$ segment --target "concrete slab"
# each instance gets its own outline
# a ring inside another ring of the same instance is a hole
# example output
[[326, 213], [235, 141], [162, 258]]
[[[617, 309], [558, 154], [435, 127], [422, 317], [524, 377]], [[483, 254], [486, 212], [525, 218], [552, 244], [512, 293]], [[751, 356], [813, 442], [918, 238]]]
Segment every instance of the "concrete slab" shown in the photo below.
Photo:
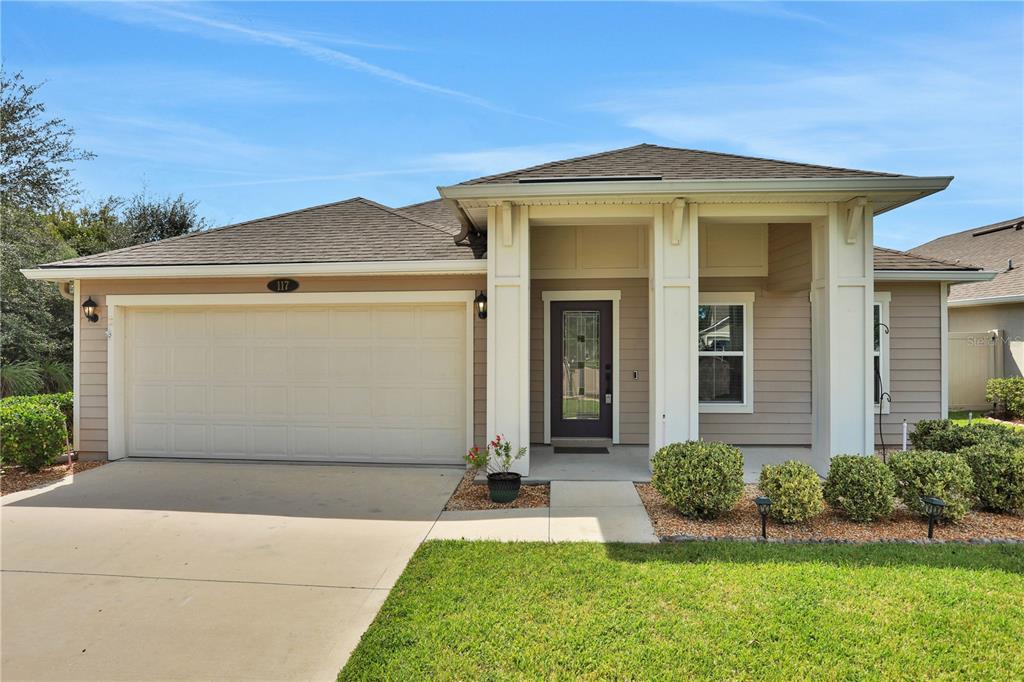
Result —
[[167, 461], [122, 461], [76, 476], [72, 483], [5, 497], [2, 502], [3, 640], [2, 665], [5, 679], [219, 679], [244, 677], [270, 679], [333, 679], [461, 478], [461, 470]]
[[533, 509], [509, 509], [466, 511], [444, 511], [426, 539], [456, 539], [479, 540], [520, 541], [547, 541], [549, 537], [549, 508], [537, 508]]
[[552, 481], [550, 489], [550, 503], [552, 508], [577, 507], [610, 507], [635, 506], [642, 503], [633, 483], [628, 481]]
[[638, 507], [574, 507], [552, 508], [550, 524], [550, 538], [552, 542], [567, 541], [612, 542], [649, 543], [658, 541], [645, 509], [642, 505]]
[[649, 456], [647, 446], [621, 445], [612, 446], [608, 454], [563, 453], [555, 454], [551, 446], [535, 444], [530, 447], [530, 474], [525, 480], [529, 482], [547, 482], [559, 480], [630, 481], [646, 482], [650, 480]]

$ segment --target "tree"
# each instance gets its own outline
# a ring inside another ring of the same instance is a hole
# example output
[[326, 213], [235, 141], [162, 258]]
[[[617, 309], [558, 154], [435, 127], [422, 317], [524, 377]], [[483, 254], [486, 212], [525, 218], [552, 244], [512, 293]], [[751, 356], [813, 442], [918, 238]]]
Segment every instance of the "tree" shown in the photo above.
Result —
[[121, 219], [127, 228], [134, 245], [177, 236], [204, 229], [208, 226], [204, 218], [199, 217], [196, 209], [199, 202], [186, 200], [180, 193], [176, 198], [150, 199], [144, 191], [129, 199], [122, 212]]
[[0, 201], [3, 205], [46, 211], [78, 191], [67, 164], [91, 158], [95, 155], [74, 147], [74, 131], [62, 118], [46, 118], [46, 105], [34, 99], [41, 84], [26, 84], [20, 72], [10, 75], [0, 71]]

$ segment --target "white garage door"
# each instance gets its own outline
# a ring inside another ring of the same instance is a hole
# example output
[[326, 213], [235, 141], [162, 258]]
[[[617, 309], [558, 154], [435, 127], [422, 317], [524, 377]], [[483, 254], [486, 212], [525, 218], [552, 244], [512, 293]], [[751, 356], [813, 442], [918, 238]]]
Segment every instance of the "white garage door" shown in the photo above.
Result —
[[125, 395], [127, 454], [132, 456], [425, 463], [459, 463], [466, 446], [467, 354], [465, 305], [360, 305], [319, 307], [275, 307], [138, 308], [126, 310]]

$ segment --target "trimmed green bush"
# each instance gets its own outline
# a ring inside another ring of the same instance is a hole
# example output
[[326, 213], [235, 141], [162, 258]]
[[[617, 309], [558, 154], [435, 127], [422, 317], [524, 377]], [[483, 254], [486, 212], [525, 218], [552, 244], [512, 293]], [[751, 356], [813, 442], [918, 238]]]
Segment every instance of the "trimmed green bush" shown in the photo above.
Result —
[[963, 449], [959, 454], [963, 456], [971, 470], [975, 494], [982, 507], [993, 511], [1015, 513], [1024, 513], [1024, 449], [1007, 447], [1000, 442], [994, 441], [980, 444]]
[[923, 504], [919, 501], [921, 496], [941, 497], [947, 504], [944, 517], [954, 521], [960, 521], [971, 508], [974, 489], [972, 474], [965, 458], [961, 454], [924, 450], [893, 452], [888, 463], [896, 479], [897, 493], [907, 507], [920, 514], [926, 515]]
[[1017, 420], [1024, 419], [1024, 378], [1020, 377], [1002, 378], [989, 379], [986, 384], [986, 400], [994, 404], [997, 413]]
[[915, 449], [938, 451], [953, 453], [968, 447], [992, 440], [1019, 447], [1024, 447], [1024, 433], [995, 423], [979, 421], [968, 425], [960, 426], [949, 420], [920, 420], [910, 435], [910, 441]]
[[68, 433], [71, 433], [73, 425], [73, 392], [58, 393], [12, 396], [0, 400], [0, 404], [47, 404], [55, 406], [61, 411], [65, 418]]
[[1, 401], [0, 406], [0, 456], [3, 462], [21, 465], [30, 471], [36, 471], [52, 462], [66, 451], [68, 436], [64, 414], [54, 405], [38, 401]]
[[822, 489], [820, 478], [814, 468], [805, 463], [794, 460], [790, 460], [778, 465], [766, 465], [762, 468], [759, 485], [762, 492], [772, 500], [770, 512], [772, 518], [783, 523], [792, 523], [805, 521], [821, 513], [824, 508]]
[[685, 516], [703, 518], [712, 517], [731, 509], [741, 497], [743, 486], [743, 456], [739, 449], [721, 442], [708, 442], [699, 440], [670, 444], [658, 450], [652, 458], [652, 486], [674, 507]]
[[830, 468], [823, 487], [824, 498], [833, 508], [839, 510], [854, 521], [867, 522], [886, 517], [892, 512], [895, 504], [896, 482], [890, 469], [879, 459], [873, 456], [853, 455], [839, 455], [832, 458]]

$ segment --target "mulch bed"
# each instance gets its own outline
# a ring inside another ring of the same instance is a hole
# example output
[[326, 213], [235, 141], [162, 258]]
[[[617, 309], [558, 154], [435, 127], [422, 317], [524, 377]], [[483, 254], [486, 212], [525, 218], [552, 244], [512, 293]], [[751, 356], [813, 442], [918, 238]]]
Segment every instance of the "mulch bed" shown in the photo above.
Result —
[[0, 472], [0, 496], [56, 482], [69, 475], [101, 466], [107, 462], [101, 460], [81, 461], [75, 461], [69, 466], [64, 456], [59, 463], [44, 468], [37, 472], [31, 473], [18, 466], [4, 466]]
[[[898, 506], [890, 519], [869, 523], [853, 523], [827, 506], [825, 512], [805, 523], [783, 524], [768, 519], [768, 538], [786, 541], [840, 541], [863, 542], [921, 540], [927, 538], [927, 520], [902, 506]], [[747, 539], [760, 536], [760, 517], [752, 500], [760, 494], [756, 485], [747, 485], [741, 499], [731, 511], [713, 520], [700, 520], [685, 518], [666, 502], [650, 484], [635, 484], [659, 537], [683, 536], [697, 538], [726, 538]], [[958, 523], [941, 523], [935, 530], [935, 540], [954, 541], [1004, 540], [1024, 541], [1024, 516], [973, 511]]]
[[490, 500], [486, 482], [476, 482], [474, 478], [475, 472], [467, 470], [462, 480], [445, 507], [445, 511], [460, 511], [523, 508], [537, 508], [550, 506], [550, 486], [546, 484], [530, 485], [523, 485], [516, 500], [507, 504], [501, 504], [495, 503]]

